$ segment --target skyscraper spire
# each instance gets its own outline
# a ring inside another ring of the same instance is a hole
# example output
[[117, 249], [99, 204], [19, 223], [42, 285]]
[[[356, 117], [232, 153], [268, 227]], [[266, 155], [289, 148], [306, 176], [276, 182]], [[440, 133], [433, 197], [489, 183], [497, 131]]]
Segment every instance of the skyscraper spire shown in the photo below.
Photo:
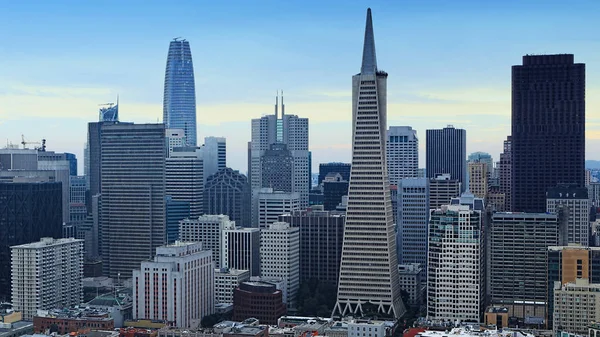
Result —
[[377, 66], [375, 46], [373, 28], [371, 10], [369, 7], [367, 10], [367, 14], [365, 32], [363, 51], [362, 65], [361, 70], [361, 74], [375, 74], [377, 71]]

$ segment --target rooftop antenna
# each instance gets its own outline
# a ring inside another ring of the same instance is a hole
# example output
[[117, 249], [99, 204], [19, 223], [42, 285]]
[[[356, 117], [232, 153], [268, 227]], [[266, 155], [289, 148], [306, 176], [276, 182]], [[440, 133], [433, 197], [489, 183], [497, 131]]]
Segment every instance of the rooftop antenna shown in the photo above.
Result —
[[281, 90], [281, 97], [282, 113], [282, 119], [283, 119], [285, 108], [283, 97], [283, 90]]
[[276, 97], [275, 112], [276, 119], [278, 119], [278, 99], [279, 93], [280, 92], [276, 91]]

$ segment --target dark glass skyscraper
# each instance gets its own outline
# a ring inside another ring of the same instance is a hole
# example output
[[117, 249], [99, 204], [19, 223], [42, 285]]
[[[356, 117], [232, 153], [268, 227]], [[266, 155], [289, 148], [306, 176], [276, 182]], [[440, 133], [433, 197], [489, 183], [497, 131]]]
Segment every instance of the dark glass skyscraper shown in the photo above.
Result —
[[441, 129], [426, 130], [426, 174], [428, 178], [434, 178], [441, 174], [450, 174], [451, 179], [458, 180], [461, 184], [461, 191], [465, 191], [466, 187], [466, 130], [462, 129], [457, 129], [450, 125], [445, 128]]
[[523, 65], [512, 66], [512, 168], [511, 172], [512, 196], [512, 211], [533, 212], [545, 212], [547, 190], [563, 183], [584, 187], [585, 180], [585, 64], [575, 64], [573, 54], [549, 55], [523, 56]]
[[192, 59], [189, 41], [176, 39], [170, 42], [166, 68], [164, 90], [163, 113], [163, 122], [167, 128], [178, 129], [184, 130], [188, 147], [197, 145], [195, 85]]

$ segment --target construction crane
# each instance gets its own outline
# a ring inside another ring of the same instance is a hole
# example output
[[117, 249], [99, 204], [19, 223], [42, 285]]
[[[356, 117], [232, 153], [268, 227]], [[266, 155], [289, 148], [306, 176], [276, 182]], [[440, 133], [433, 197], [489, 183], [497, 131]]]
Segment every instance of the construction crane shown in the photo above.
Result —
[[[22, 133], [22, 139], [21, 143], [23, 147], [23, 149], [27, 149], [27, 147], [25, 147], [29, 144], [34, 145], [40, 145], [40, 142], [34, 142], [26, 141], [24, 136]], [[44, 142], [45, 144], [45, 139]]]

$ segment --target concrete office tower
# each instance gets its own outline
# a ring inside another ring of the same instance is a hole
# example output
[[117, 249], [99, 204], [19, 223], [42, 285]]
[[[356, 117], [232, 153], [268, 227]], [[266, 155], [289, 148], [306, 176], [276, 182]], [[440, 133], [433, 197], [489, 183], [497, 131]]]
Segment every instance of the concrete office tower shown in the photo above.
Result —
[[490, 178], [494, 176], [494, 162], [492, 157], [489, 153], [483, 152], [474, 152], [470, 154], [469, 155], [467, 161], [469, 163], [474, 162], [481, 163], [485, 163], [487, 166], [487, 171], [488, 175]]
[[547, 323], [547, 328], [552, 328], [554, 309], [554, 285], [556, 281], [560, 281], [562, 285], [569, 283], [575, 283], [577, 279], [589, 279], [591, 284], [600, 284], [600, 247], [585, 247], [578, 245], [571, 245], [567, 246], [548, 247], [547, 274], [547, 285], [548, 297], [546, 301], [548, 306], [547, 313], [548, 318]]
[[204, 214], [221, 214], [228, 215], [231, 220], [235, 221], [237, 225], [244, 227], [250, 227], [250, 188], [246, 176], [230, 168], [226, 168], [219, 171], [215, 174], [207, 178], [204, 188]]
[[342, 179], [348, 181], [350, 180], [350, 176], [351, 164], [347, 163], [332, 162], [330, 163], [325, 163], [319, 164], [319, 172], [318, 183], [321, 184], [322, 182], [329, 173], [339, 173], [342, 177]]
[[266, 228], [271, 224], [278, 221], [278, 217], [283, 214], [290, 213], [297, 210], [300, 210], [300, 195], [297, 193], [288, 193], [279, 191], [275, 191], [271, 188], [262, 188], [258, 194], [258, 228]]
[[235, 228], [230, 228], [222, 230], [221, 257], [221, 262], [220, 264], [222, 268], [239, 269], [249, 270], [252, 276], [260, 276], [260, 230], [257, 228], [244, 228], [239, 227]]
[[562, 185], [549, 189], [546, 198], [548, 212], [556, 213], [562, 204], [568, 209], [568, 234], [566, 243], [576, 243], [585, 246], [589, 246], [590, 226], [590, 213], [591, 205], [588, 196], [588, 189], [584, 187], [571, 186], [567, 185]]
[[399, 185], [400, 179], [418, 177], [418, 139], [416, 135], [416, 131], [409, 126], [390, 126], [387, 132], [386, 152], [389, 178], [391, 185]]
[[600, 182], [591, 182], [587, 187], [588, 191], [588, 196], [592, 207], [599, 207], [600, 205]]
[[197, 146], [196, 106], [195, 91], [194, 72], [190, 47], [189, 42], [185, 40], [180, 40], [177, 38], [170, 42], [166, 67], [164, 87], [163, 110], [163, 122], [167, 128], [184, 130], [187, 143], [188, 146]]
[[233, 295], [235, 290], [239, 285], [241, 283], [250, 280], [250, 272], [247, 270], [243, 270], [223, 268], [216, 268], [214, 272], [215, 278], [215, 303], [226, 303], [233, 304]]
[[600, 321], [600, 284], [590, 284], [589, 279], [577, 279], [571, 283], [561, 284], [561, 282], [555, 282], [554, 287], [554, 320], [553, 325], [555, 334], [563, 331], [582, 336], [588, 336], [590, 323]]
[[469, 162], [467, 165], [469, 180], [469, 189], [476, 197], [485, 199], [488, 195], [489, 188], [488, 184], [489, 174], [488, 163], [482, 162]]
[[288, 293], [287, 300], [288, 309], [296, 307], [296, 297], [300, 283], [300, 229], [297, 227], [290, 227], [289, 223], [281, 222], [276, 222], [261, 230], [260, 256], [261, 258], [261, 277], [272, 277], [281, 278], [287, 282], [286, 288]]
[[[101, 143], [103, 126], [117, 124], [114, 122], [90, 122], [88, 125], [87, 143], [88, 163], [88, 170], [86, 173], [89, 184], [88, 188], [92, 197], [101, 193], [101, 171], [102, 169], [101, 164], [102, 160]], [[88, 203], [88, 212], [91, 213], [91, 205]], [[129, 123], [121, 123], [124, 124], [131, 124]]]
[[24, 320], [32, 320], [39, 310], [47, 310], [62, 307], [68, 307], [81, 304], [83, 299], [82, 287], [83, 269], [83, 240], [71, 238], [65, 239], [56, 239], [44, 237], [40, 241], [11, 247], [12, 263], [12, 299], [13, 309], [22, 312]]
[[[249, 179], [251, 183], [252, 197], [252, 226], [257, 227], [257, 195], [260, 189], [266, 187], [271, 187], [268, 181], [263, 181], [262, 158], [270, 148], [272, 144], [279, 143], [285, 144], [293, 160], [291, 177], [286, 180], [291, 181], [291, 190], [282, 190], [286, 192], [294, 192], [300, 194], [301, 207], [307, 207], [310, 188], [308, 138], [308, 119], [293, 115], [285, 114], [285, 107], [282, 94], [281, 103], [276, 98], [275, 114], [264, 116], [259, 119], [252, 119], [252, 137], [249, 161]], [[279, 108], [281, 104], [281, 115], [279, 115]]]
[[503, 143], [503, 151], [500, 155], [500, 160], [498, 164], [499, 178], [499, 188], [500, 193], [504, 194], [504, 207], [505, 211], [511, 211], [512, 203], [512, 179], [511, 175], [512, 167], [512, 137], [508, 136], [506, 140]]
[[38, 170], [38, 150], [33, 149], [5, 148], [0, 150], [0, 170]]
[[398, 190], [398, 214], [397, 218], [398, 234], [397, 232], [398, 255], [399, 264], [410, 264], [419, 263], [423, 269], [427, 266], [428, 227], [429, 215], [429, 184], [427, 178], [404, 178], [399, 181]]
[[223, 234], [225, 230], [235, 229], [235, 222], [231, 221], [227, 215], [205, 215], [198, 217], [185, 219], [181, 221], [179, 231], [180, 241], [189, 242], [203, 242], [203, 249], [211, 250], [216, 269], [224, 266], [221, 263], [222, 259], [221, 254], [222, 250]]
[[505, 213], [497, 212], [492, 215], [489, 232], [489, 289], [491, 303], [506, 307], [509, 311], [509, 316], [524, 318], [524, 312], [527, 316], [545, 318], [545, 305], [547, 294], [546, 271], [546, 258], [548, 246], [561, 246], [566, 242], [567, 218], [564, 212], [560, 210], [560, 214], [536, 213]]
[[180, 129], [166, 129], [165, 135], [168, 152], [167, 153], [167, 157], [170, 157], [172, 152], [174, 148], [186, 147], [186, 141], [185, 134], [184, 130]]
[[204, 163], [204, 183], [209, 176], [213, 175], [219, 171], [226, 168], [226, 139], [223, 137], [205, 137], [203, 146], [199, 150], [201, 154], [202, 159]]
[[466, 190], [467, 175], [466, 158], [466, 130], [462, 129], [456, 129], [453, 125], [449, 125], [445, 128], [439, 129], [426, 130], [426, 173], [428, 178], [434, 178], [441, 174], [450, 174], [451, 179], [457, 179], [461, 184], [461, 193]]
[[328, 283], [334, 285], [338, 283], [345, 217], [344, 212], [330, 211], [324, 211], [318, 207], [311, 207], [307, 209], [296, 211], [280, 216], [278, 220], [288, 223], [293, 227], [299, 227], [300, 231], [300, 280], [304, 281], [312, 279], [317, 279], [321, 282]]
[[512, 211], [531, 212], [544, 212], [546, 208], [546, 192], [560, 184], [569, 184], [584, 188], [585, 177], [585, 63], [574, 63], [574, 54], [561, 54], [559, 55], [523, 55], [523, 65], [512, 66]]
[[485, 250], [483, 214], [483, 199], [474, 198], [472, 194], [464, 194], [459, 198], [452, 199], [451, 204], [431, 211], [430, 216], [428, 256], [427, 289], [427, 318], [433, 320], [443, 320], [467, 322], [481, 322], [485, 301]]
[[166, 239], [165, 200], [165, 160], [166, 154], [165, 131], [163, 124], [122, 124], [102, 125], [101, 143], [102, 233], [102, 254], [104, 273], [108, 277], [125, 279], [131, 276], [131, 272], [142, 261], [152, 257], [156, 248], [164, 244]]
[[203, 162], [198, 151], [188, 148], [180, 148], [172, 152], [170, 157], [166, 158], [165, 167], [165, 194], [171, 196], [174, 200], [188, 202], [190, 206], [190, 217], [194, 218], [203, 214], [204, 202], [203, 203], [204, 185], [203, 175], [204, 171]]
[[[31, 178], [26, 182], [0, 182], [0, 232], [0, 301], [10, 302], [11, 276], [11, 246], [19, 245], [37, 241], [44, 237], [62, 238], [62, 197], [61, 183], [55, 182], [46, 182], [39, 179], [35, 182]], [[12, 178], [18, 181], [26, 178]]]
[[88, 215], [87, 211], [86, 202], [86, 198], [87, 184], [85, 176], [70, 176], [69, 181], [70, 181], [69, 198], [69, 218], [70, 222], [76, 223], [80, 223], [84, 221]]
[[460, 196], [461, 185], [459, 181], [455, 179], [451, 179], [450, 174], [443, 174], [445, 175], [440, 175], [433, 178], [429, 179], [429, 209], [437, 209], [444, 205], [449, 204], [451, 199]]
[[345, 315], [360, 316], [372, 310], [382, 315], [398, 318], [404, 314], [405, 308], [401, 298], [398, 277], [396, 243], [385, 151], [386, 141], [387, 95], [387, 74], [377, 68], [371, 10], [368, 8], [361, 72], [352, 78], [353, 140], [351, 175], [337, 298], [333, 315]]
[[156, 247], [156, 255], [153, 260], [141, 262], [139, 269], [133, 270], [133, 319], [144, 319], [168, 321], [180, 328], [190, 328], [198, 326], [202, 318], [215, 313], [214, 280], [214, 270], [212, 262], [212, 254], [210, 250], [204, 250], [201, 242], [183, 242], [178, 241], [171, 245]]

